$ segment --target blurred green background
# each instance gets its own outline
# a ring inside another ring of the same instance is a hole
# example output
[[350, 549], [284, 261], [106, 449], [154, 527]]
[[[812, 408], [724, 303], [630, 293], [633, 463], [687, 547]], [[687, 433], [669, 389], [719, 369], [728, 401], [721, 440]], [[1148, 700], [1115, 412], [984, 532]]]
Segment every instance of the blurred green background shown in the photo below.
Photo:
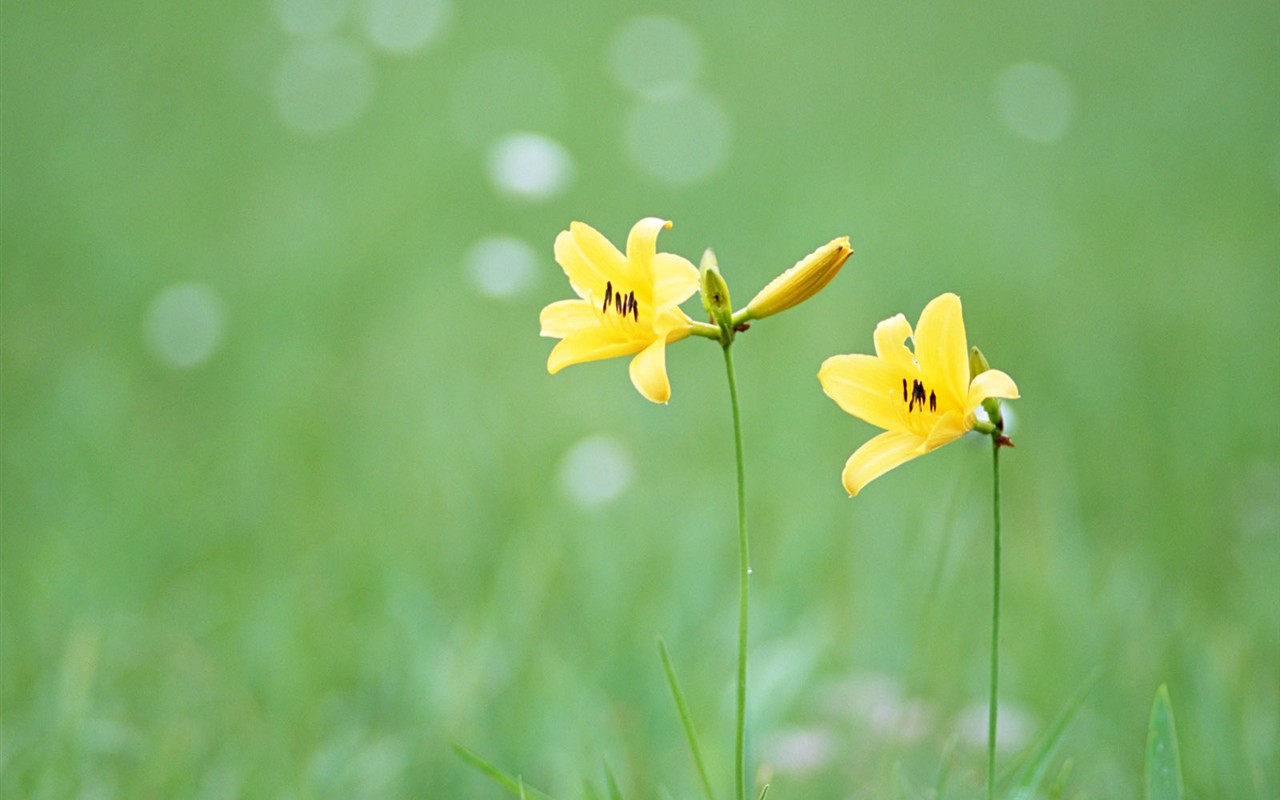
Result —
[[569, 290], [550, 253], [555, 233], [580, 218], [619, 243], [641, 215], [674, 219], [659, 247], [693, 258], [712, 245], [739, 302], [815, 246], [847, 233], [858, 253], [826, 292], [738, 339], [753, 547], [752, 750], [776, 797], [927, 797], [946, 743], [956, 741], [951, 796], [976, 796], [983, 778], [990, 578], [989, 452], [977, 436], [896, 470], [850, 501], [838, 482], [844, 459], [874, 431], [822, 396], [815, 371], [828, 354], [869, 351], [874, 323], [950, 289], [963, 296], [970, 337], [1021, 386], [1004, 474], [1005, 568], [1001, 764], [1025, 751], [1095, 667], [1102, 674], [1053, 762], [1072, 761], [1065, 797], [1138, 797], [1148, 710], [1157, 685], [1169, 682], [1191, 797], [1277, 798], [1280, 780], [1280, 364], [1280, 7], [1274, 3], [712, 4], [508, 4], [426, 0], [273, 0], [207, 6], [122, 2], [0, 4], [1, 535], [0, 570], [0, 792], [7, 797], [498, 797], [501, 792], [448, 751], [457, 740], [561, 797], [578, 797], [606, 758], [630, 797], [693, 797], [697, 789], [653, 641], [667, 637], [719, 785], [729, 784], [736, 596], [732, 439], [718, 348], [694, 339], [668, 351], [673, 400], [664, 408], [643, 401], [616, 359], [547, 376], [537, 311]]

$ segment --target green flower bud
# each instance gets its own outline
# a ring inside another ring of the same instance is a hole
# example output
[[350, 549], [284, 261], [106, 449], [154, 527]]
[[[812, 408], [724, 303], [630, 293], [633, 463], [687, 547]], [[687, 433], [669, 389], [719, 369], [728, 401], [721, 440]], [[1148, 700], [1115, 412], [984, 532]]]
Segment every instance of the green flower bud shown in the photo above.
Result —
[[[997, 431], [1003, 431], [1003, 421], [999, 398], [991, 397], [982, 401], [982, 406], [990, 421], [995, 427]], [[970, 355], [970, 380], [991, 369], [990, 364], [977, 346], [973, 346]]]
[[728, 286], [719, 271], [717, 262], [713, 250], [708, 248], [705, 252], [701, 262], [700, 275], [701, 295], [704, 307], [710, 318], [720, 329], [722, 342], [726, 343], [732, 340], [733, 336], [732, 308]]

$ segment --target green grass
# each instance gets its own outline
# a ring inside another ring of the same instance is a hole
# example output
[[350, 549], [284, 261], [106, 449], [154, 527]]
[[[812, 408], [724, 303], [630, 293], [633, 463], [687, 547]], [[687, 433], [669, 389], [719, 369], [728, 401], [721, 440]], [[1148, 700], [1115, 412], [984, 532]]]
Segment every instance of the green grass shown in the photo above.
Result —
[[[711, 342], [684, 341], [668, 351], [673, 402], [654, 407], [634, 393], [618, 360], [547, 374], [536, 314], [568, 289], [550, 254], [555, 232], [581, 218], [618, 242], [643, 214], [676, 220], [659, 245], [694, 260], [709, 245], [740, 301], [814, 247], [847, 232], [857, 252], [833, 285], [802, 307], [756, 324], [734, 345], [747, 447], [753, 564], [750, 748], [769, 797], [896, 797], [900, 786], [933, 787], [945, 762], [947, 798], [978, 797], [986, 765], [982, 733], [966, 739], [965, 714], [985, 707], [990, 588], [989, 453], [978, 436], [900, 468], [849, 501], [838, 482], [844, 459], [873, 432], [822, 396], [815, 371], [827, 355], [869, 350], [874, 323], [950, 289], [963, 296], [970, 340], [1019, 382], [1013, 449], [1002, 458], [1004, 568], [1000, 699], [1023, 714], [1027, 750], [1093, 671], [1101, 676], [1058, 742], [1046, 781], [1072, 760], [1062, 797], [1139, 797], [1152, 692], [1163, 682], [1176, 700], [1180, 759], [1187, 797], [1273, 798], [1280, 790], [1280, 604], [1280, 427], [1271, 416], [1280, 387], [1280, 11], [1262, 3], [907, 9], [898, 4], [669, 8], [701, 41], [700, 89], [718, 98], [733, 128], [723, 168], [685, 187], [659, 183], [629, 162], [622, 130], [636, 100], [608, 76], [609, 41], [632, 12], [559, 3], [537, 8], [454, 5], [451, 27], [433, 45], [403, 57], [370, 48], [354, 8], [332, 35], [367, 51], [375, 87], [361, 118], [325, 136], [292, 133], [275, 110], [272, 75], [293, 45], [267, 1], [212, 8], [9, 3], [0, 10], [0, 795], [15, 797], [501, 797], [503, 790], [453, 755], [458, 741], [528, 786], [573, 799], [609, 765], [623, 797], [690, 797], [700, 791], [652, 637], [670, 645], [713, 783], [731, 784], [736, 604], [733, 453], [720, 356]], [[487, 181], [485, 145], [458, 132], [467, 69], [491, 51], [517, 48], [559, 80], [555, 103], [498, 106], [493, 126], [554, 136], [575, 158], [570, 191], [544, 204], [504, 200]], [[184, 371], [154, 358], [143, 330], [151, 303], [165, 288], [192, 280], [212, 288], [225, 309], [225, 336], [209, 360]], [[1047, 62], [1069, 78], [1075, 109], [1060, 141], [1019, 138], [993, 109], [993, 86], [1008, 65]], [[560, 491], [559, 463], [577, 440], [604, 432], [632, 455], [633, 483], [610, 505], [583, 509]], [[542, 258], [532, 289], [511, 301], [478, 295], [461, 266], [473, 241], [498, 232], [523, 237]], [[830, 755], [808, 772], [777, 761], [789, 733], [817, 733]]]

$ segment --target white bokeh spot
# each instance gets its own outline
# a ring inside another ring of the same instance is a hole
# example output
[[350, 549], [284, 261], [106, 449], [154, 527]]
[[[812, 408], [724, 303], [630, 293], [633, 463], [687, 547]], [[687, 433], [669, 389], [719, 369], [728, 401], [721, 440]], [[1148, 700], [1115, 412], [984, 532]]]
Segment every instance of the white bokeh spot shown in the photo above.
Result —
[[562, 193], [572, 181], [574, 172], [572, 158], [566, 149], [553, 139], [537, 133], [519, 132], [507, 136], [496, 142], [490, 150], [488, 163], [490, 178], [497, 189], [508, 196], [537, 201], [550, 199]]
[[313, 36], [332, 32], [345, 18], [351, 5], [351, 0], [271, 0], [271, 7], [282, 29], [289, 34], [300, 37]]
[[[996, 746], [997, 751], [1008, 752], [1019, 751], [1027, 745], [1035, 728], [1035, 720], [1027, 710], [1012, 703], [998, 702], [997, 707], [997, 723]], [[987, 743], [989, 706], [986, 702], [972, 704], [960, 712], [955, 722], [955, 727], [962, 741], [973, 748], [985, 747]]]
[[368, 0], [364, 21], [366, 32], [371, 43], [384, 51], [404, 55], [419, 51], [443, 33], [449, 21], [451, 9], [447, 0]]
[[697, 78], [702, 60], [700, 43], [695, 33], [684, 23], [668, 16], [642, 16], [628, 21], [616, 34], [609, 48], [609, 67], [612, 75], [627, 89], [643, 97], [658, 97], [688, 86]]
[[489, 297], [503, 299], [516, 297], [527, 292], [536, 278], [538, 261], [537, 255], [531, 246], [523, 240], [510, 236], [496, 235], [481, 239], [470, 248], [465, 257], [466, 268], [471, 281], [481, 293]]
[[729, 154], [731, 131], [730, 120], [721, 103], [714, 97], [695, 90], [688, 90], [642, 102], [632, 109], [626, 120], [625, 141], [628, 157], [641, 172], [660, 182], [677, 186], [694, 183], [711, 175], [724, 164]]
[[274, 77], [274, 91], [277, 108], [284, 124], [296, 132], [315, 135], [332, 132], [353, 123], [367, 110], [373, 93], [374, 73], [369, 57], [365, 51], [350, 44], [332, 39], [320, 39], [296, 44], [280, 64]]
[[169, 287], [156, 296], [147, 310], [144, 322], [144, 336], [146, 344], [156, 358], [170, 366], [180, 368], [191, 368], [208, 360], [219, 347], [225, 332], [226, 318], [224, 306], [218, 294], [208, 286], [200, 283], [183, 283]]
[[631, 484], [634, 471], [630, 454], [615, 438], [605, 435], [595, 435], [582, 440], [572, 446], [562, 460], [559, 471], [559, 478], [562, 490], [570, 500], [583, 507], [598, 507], [611, 502], [623, 493]]
[[993, 94], [993, 100], [997, 116], [1016, 135], [1032, 141], [1046, 143], [1058, 141], [1065, 136], [1073, 120], [1076, 109], [1075, 92], [1067, 75], [1052, 65], [1036, 62], [1023, 62], [1008, 67], [996, 78]]

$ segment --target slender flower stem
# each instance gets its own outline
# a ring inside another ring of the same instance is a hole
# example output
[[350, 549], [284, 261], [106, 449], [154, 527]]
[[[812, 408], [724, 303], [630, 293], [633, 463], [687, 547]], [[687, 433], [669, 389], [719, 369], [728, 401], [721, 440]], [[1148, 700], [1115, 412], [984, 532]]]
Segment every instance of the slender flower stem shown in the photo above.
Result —
[[735, 758], [735, 797], [739, 800], [746, 800], [745, 767], [745, 730], [749, 581], [750, 572], [746, 515], [743, 441], [735, 371], [731, 351], [731, 343], [724, 343], [723, 350], [728, 379], [733, 419], [737, 469], [737, 491], [740, 564], [739, 575], [740, 579], [739, 610]]
[[993, 599], [990, 690], [988, 728], [987, 800], [993, 800], [995, 791], [995, 752], [997, 729], [998, 655], [1000, 605], [1001, 559], [1001, 514], [999, 468], [1000, 440], [993, 434], [993, 518], [994, 522], [993, 575]]

